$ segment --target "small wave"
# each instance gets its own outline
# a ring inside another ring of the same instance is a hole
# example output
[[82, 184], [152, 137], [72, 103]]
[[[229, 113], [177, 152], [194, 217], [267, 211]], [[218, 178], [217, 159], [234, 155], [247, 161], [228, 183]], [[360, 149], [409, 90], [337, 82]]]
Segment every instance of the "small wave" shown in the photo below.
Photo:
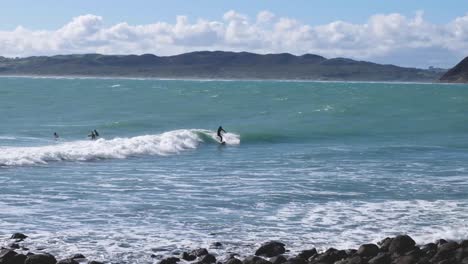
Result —
[[[86, 161], [102, 159], [122, 159], [133, 156], [144, 155], [155, 155], [164, 156], [179, 153], [186, 150], [195, 149], [203, 142], [213, 142], [217, 141], [215, 132], [207, 130], [195, 129], [181, 129], [154, 135], [146, 135], [127, 138], [116, 138], [108, 140], [102, 138], [95, 141], [84, 140], [68, 142], [58, 144], [35, 147], [0, 147], [2, 154], [0, 158], [0, 166], [15, 166], [45, 164], [52, 161]], [[226, 133], [224, 137], [227, 145], [236, 145], [240, 144], [240, 139], [238, 134]]]

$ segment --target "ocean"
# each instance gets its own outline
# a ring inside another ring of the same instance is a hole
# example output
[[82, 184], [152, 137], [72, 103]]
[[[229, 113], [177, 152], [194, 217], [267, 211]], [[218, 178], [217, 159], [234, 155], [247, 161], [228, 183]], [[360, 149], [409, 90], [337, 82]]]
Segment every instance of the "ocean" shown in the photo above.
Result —
[[[65, 78], [26, 78], [2, 77], [0, 84], [0, 243], [7, 244], [12, 233], [21, 231], [30, 237], [24, 243], [33, 252], [47, 251], [62, 258], [79, 252], [91, 259], [119, 263], [154, 263], [156, 258], [203, 246], [220, 255], [229, 252], [252, 254], [259, 244], [271, 240], [281, 240], [291, 252], [314, 247], [321, 249], [332, 247], [344, 249], [403, 233], [409, 234], [418, 244], [440, 239], [467, 239], [468, 233], [468, 85], [389, 83], [178, 80]], [[215, 131], [220, 125], [226, 130], [226, 145], [219, 145]], [[87, 136], [95, 128], [101, 136], [93, 141]], [[212, 248], [214, 242], [220, 242], [223, 246]], [[54, 139], [53, 132], [59, 133], [59, 140]]]

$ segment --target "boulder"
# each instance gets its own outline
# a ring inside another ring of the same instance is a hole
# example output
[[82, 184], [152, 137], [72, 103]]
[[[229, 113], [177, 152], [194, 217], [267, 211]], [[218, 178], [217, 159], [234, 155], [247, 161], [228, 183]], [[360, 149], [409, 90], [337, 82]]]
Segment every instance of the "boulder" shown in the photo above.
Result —
[[328, 263], [330, 264], [343, 259], [347, 258], [348, 256], [344, 250], [338, 250], [333, 248], [329, 248], [328, 250], [321, 254], [318, 254], [310, 259], [312, 263]]
[[176, 257], [168, 257], [163, 259], [158, 263], [161, 264], [175, 264], [180, 261], [180, 259]]
[[57, 262], [57, 261], [54, 256], [53, 256], [50, 254], [37, 254], [28, 256], [27, 257], [25, 261], [24, 264], [56, 264]]
[[360, 246], [357, 252], [357, 254], [363, 257], [372, 257], [376, 256], [379, 252], [379, 248], [377, 245], [373, 244], [365, 244]]
[[287, 259], [286, 264], [307, 264], [307, 260], [299, 257], [294, 257]]
[[303, 259], [308, 260], [308, 259], [316, 254], [317, 254], [317, 250], [315, 248], [311, 248], [313, 249], [305, 250], [301, 251], [298, 255], [298, 257]]
[[416, 264], [418, 260], [418, 259], [413, 256], [400, 256], [392, 263], [397, 264]]
[[205, 255], [209, 254], [208, 253], [208, 250], [205, 248], [201, 248], [194, 250], [190, 252], [190, 255], [195, 255], [193, 256], [199, 257]]
[[283, 243], [275, 241], [271, 241], [262, 245], [255, 253], [256, 256], [261, 256], [272, 257], [285, 253], [285, 248]]
[[186, 252], [183, 252], [180, 257], [182, 259], [188, 261], [192, 261], [196, 259], [196, 255], [191, 254]]
[[207, 254], [203, 256], [199, 262], [199, 263], [206, 264], [216, 263], [216, 257], [214, 255], [210, 254]]
[[271, 258], [270, 261], [272, 264], [281, 264], [287, 262], [287, 259], [282, 255], [278, 255], [278, 256]]
[[449, 258], [454, 257], [455, 253], [455, 249], [456, 251], [459, 247], [459, 244], [456, 242], [449, 242], [445, 243], [439, 244], [437, 251], [437, 252], [433, 257], [431, 260], [433, 262], [437, 262], [448, 259]]
[[370, 264], [390, 264], [391, 262], [391, 257], [389, 253], [380, 253], [376, 256], [372, 258], [367, 262]]
[[242, 261], [234, 257], [233, 257], [229, 259], [224, 263], [227, 264], [243, 264]]
[[8, 246], [12, 249], [19, 249], [20, 247], [21, 246], [17, 243], [10, 243]]
[[222, 243], [218, 242], [215, 242], [211, 244], [210, 247], [211, 248], [215, 249], [219, 249], [223, 247]]
[[365, 263], [361, 257], [359, 256], [354, 256], [352, 257], [335, 262], [335, 264], [361, 264]]
[[454, 253], [454, 256], [457, 261], [460, 262], [465, 258], [468, 257], [468, 248], [465, 248], [461, 247], [457, 249], [456, 249]]
[[83, 255], [79, 253], [77, 254], [75, 254], [71, 256], [71, 259], [83, 259], [87, 258]]
[[78, 264], [80, 263], [75, 260], [71, 258], [67, 258], [69, 259], [64, 259], [57, 262], [57, 264]]
[[15, 251], [8, 249], [1, 249], [0, 252], [0, 264], [9, 264], [17, 254]]
[[23, 240], [27, 238], [29, 236], [27, 236], [22, 233], [15, 233], [9, 238], [12, 239]]
[[386, 237], [386, 238], [377, 243], [380, 247], [380, 250], [386, 252], [388, 251], [391, 243], [393, 239], [393, 238]]
[[272, 264], [271, 262], [264, 259], [260, 257], [256, 256], [249, 256], [243, 260], [243, 264]]
[[410, 236], [406, 235], [399, 235], [392, 239], [392, 240], [389, 247], [389, 252], [393, 254], [394, 253], [400, 254], [400, 255], [413, 249], [415, 245], [415, 242]]

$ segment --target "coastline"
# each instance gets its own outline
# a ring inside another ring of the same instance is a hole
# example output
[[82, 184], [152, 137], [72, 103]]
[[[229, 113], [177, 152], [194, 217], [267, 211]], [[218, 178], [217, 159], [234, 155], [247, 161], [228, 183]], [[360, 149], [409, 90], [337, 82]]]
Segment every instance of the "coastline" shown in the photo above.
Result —
[[[387, 237], [376, 243], [365, 243], [356, 248], [337, 249], [332, 247], [325, 250], [319, 250], [314, 247], [306, 247], [302, 251], [291, 249], [281, 241], [269, 241], [262, 244], [250, 252], [235, 252], [223, 250], [223, 243], [215, 242], [207, 248], [200, 247], [187, 250], [180, 250], [166, 251], [162, 254], [157, 252], [148, 253], [146, 259], [148, 263], [170, 264], [183, 263], [206, 264], [302, 264], [386, 264], [394, 263], [399, 264], [415, 263], [462, 264], [468, 263], [468, 240], [448, 241], [442, 238], [419, 246], [409, 235], [398, 235], [394, 237]], [[5, 246], [0, 249], [0, 264], [70, 264], [87, 263], [91, 264], [112, 263], [105, 259], [89, 259], [79, 252], [66, 252], [57, 257], [47, 252], [53, 248], [42, 247], [30, 250], [30, 244], [24, 245], [29, 236], [21, 233], [14, 233], [10, 238], [5, 239]], [[135, 263], [147, 263], [143, 260], [130, 259]]]

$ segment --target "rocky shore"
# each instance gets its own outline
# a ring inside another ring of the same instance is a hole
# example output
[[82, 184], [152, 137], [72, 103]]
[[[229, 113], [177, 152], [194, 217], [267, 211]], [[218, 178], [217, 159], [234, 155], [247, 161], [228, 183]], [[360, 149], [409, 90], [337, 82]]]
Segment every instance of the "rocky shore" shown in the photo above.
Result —
[[[442, 239], [423, 245], [416, 245], [415, 241], [408, 235], [400, 235], [392, 238], [387, 237], [376, 244], [364, 244], [356, 249], [338, 249], [332, 248], [322, 251], [312, 248], [302, 251], [297, 254], [289, 254], [285, 244], [277, 241], [266, 242], [254, 252], [239, 252], [239, 254], [228, 252], [223, 256], [211, 254], [207, 249], [201, 248], [181, 253], [180, 255], [167, 257], [160, 259], [153, 254], [154, 263], [163, 264], [181, 264], [185, 263], [196, 264], [427, 264], [468, 264], [468, 240], [458, 241], [447, 241]], [[9, 246], [0, 248], [0, 264], [77, 264], [82, 263], [95, 264], [106, 263], [87, 259], [84, 255], [77, 253], [65, 259], [57, 260], [53, 255], [46, 253], [32, 253], [21, 244], [28, 237], [20, 233], [16, 233], [11, 236]], [[216, 243], [216, 247], [222, 247], [222, 243]]]

